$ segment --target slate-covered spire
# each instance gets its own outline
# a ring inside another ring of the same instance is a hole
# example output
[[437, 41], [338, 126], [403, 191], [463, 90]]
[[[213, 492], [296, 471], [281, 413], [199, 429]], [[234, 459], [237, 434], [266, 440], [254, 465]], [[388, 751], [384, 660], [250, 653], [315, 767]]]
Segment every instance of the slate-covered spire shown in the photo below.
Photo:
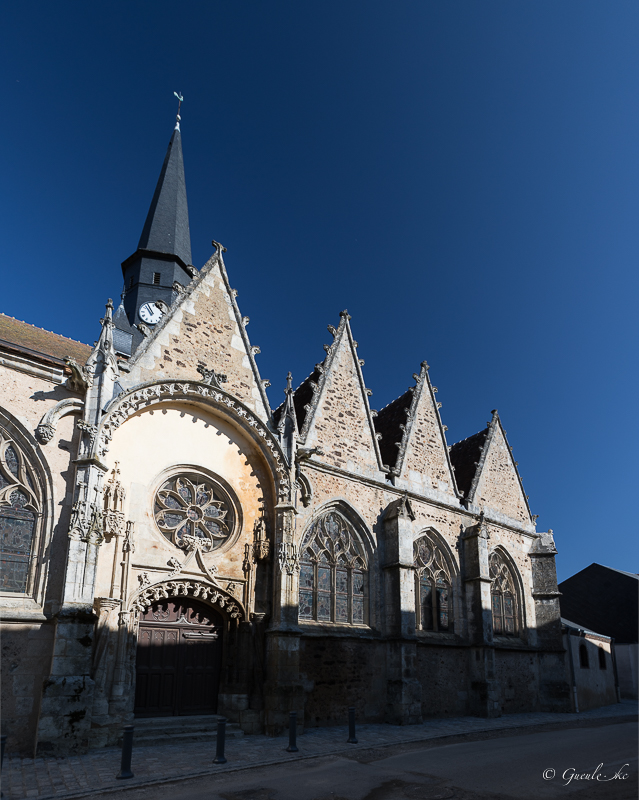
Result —
[[169, 144], [166, 155], [155, 191], [138, 246], [138, 250], [143, 249], [177, 256], [184, 266], [191, 265], [191, 244], [181, 136], [178, 119]]
[[138, 245], [137, 250], [122, 265], [124, 280], [123, 309], [116, 314], [116, 350], [129, 357], [160, 320], [197, 272], [191, 263], [191, 245], [179, 112]]

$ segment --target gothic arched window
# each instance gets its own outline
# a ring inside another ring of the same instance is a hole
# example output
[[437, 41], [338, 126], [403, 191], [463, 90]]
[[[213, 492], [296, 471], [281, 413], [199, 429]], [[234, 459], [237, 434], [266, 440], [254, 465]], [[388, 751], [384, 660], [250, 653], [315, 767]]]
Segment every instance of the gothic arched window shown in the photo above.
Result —
[[518, 614], [517, 599], [513, 574], [500, 553], [494, 551], [489, 558], [489, 572], [491, 580], [491, 599], [493, 630], [494, 634], [511, 636], [518, 634]]
[[299, 619], [357, 625], [367, 624], [368, 571], [365, 550], [360, 538], [349, 521], [337, 511], [330, 511], [314, 522], [305, 534], [300, 551], [300, 574]]
[[26, 593], [28, 588], [30, 568], [35, 552], [36, 524], [41, 511], [41, 504], [35, 476], [24, 455], [13, 440], [7, 437], [0, 430], [0, 549], [1, 560], [0, 591], [15, 593]]
[[452, 586], [450, 568], [440, 546], [430, 536], [424, 536], [414, 542], [413, 548], [416, 586], [416, 627], [421, 630], [446, 632], [452, 630]]

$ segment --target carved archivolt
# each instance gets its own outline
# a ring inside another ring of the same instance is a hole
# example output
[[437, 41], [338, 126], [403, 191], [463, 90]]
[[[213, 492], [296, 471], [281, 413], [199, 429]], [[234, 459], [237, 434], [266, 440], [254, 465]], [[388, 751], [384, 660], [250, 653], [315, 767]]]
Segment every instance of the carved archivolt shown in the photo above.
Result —
[[251, 430], [263, 443], [267, 455], [272, 465], [278, 493], [281, 497], [288, 497], [290, 493], [290, 480], [282, 451], [277, 440], [255, 413], [224, 391], [201, 382], [183, 382], [163, 381], [146, 384], [128, 392], [119, 395], [108, 405], [106, 414], [100, 425], [96, 438], [93, 455], [103, 458], [108, 451], [113, 432], [123, 424], [127, 419], [138, 411], [168, 400], [186, 399], [190, 402], [198, 402], [218, 408], [224, 413], [233, 417], [245, 429]]
[[245, 613], [240, 603], [236, 598], [217, 587], [200, 580], [169, 580], [143, 587], [130, 603], [130, 610], [143, 612], [153, 603], [159, 600], [179, 596], [189, 596], [203, 600], [225, 611], [228, 616], [239, 621], [245, 618]]
[[58, 422], [63, 417], [69, 414], [80, 414], [84, 405], [83, 401], [76, 398], [67, 398], [59, 402], [48, 411], [42, 418], [36, 429], [36, 435], [41, 444], [46, 444], [52, 440], [55, 434]]

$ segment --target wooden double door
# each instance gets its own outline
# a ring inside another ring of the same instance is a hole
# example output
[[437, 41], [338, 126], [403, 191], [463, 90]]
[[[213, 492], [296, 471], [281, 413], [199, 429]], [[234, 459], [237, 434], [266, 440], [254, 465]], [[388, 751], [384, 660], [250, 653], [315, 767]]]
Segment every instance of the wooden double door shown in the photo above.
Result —
[[216, 713], [222, 655], [223, 620], [213, 609], [204, 604], [186, 597], [160, 600], [147, 609], [140, 621], [136, 659], [135, 715], [139, 717], [208, 714]]

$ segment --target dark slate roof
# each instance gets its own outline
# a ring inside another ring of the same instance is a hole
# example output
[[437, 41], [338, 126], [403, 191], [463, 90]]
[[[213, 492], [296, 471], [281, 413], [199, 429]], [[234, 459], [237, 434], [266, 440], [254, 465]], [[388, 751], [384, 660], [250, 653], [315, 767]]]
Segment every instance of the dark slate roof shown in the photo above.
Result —
[[396, 465], [399, 452], [399, 448], [404, 432], [399, 426], [406, 423], [407, 417], [407, 412], [410, 408], [413, 397], [411, 389], [406, 392], [379, 411], [374, 420], [376, 432], [381, 434], [379, 445], [383, 464], [392, 469]]
[[617, 643], [636, 643], [638, 638], [639, 612], [639, 576], [595, 563], [559, 584], [561, 615], [579, 626], [614, 638]]
[[147, 250], [175, 255], [186, 265], [191, 265], [191, 244], [183, 158], [180, 131], [176, 128], [173, 133], [137, 249]]
[[455, 479], [459, 490], [467, 497], [471, 487], [481, 456], [481, 449], [485, 442], [488, 432], [487, 428], [451, 446], [450, 451], [450, 457], [455, 473]]
[[60, 366], [64, 366], [64, 357], [71, 357], [81, 364], [85, 363], [93, 348], [90, 346], [55, 333], [42, 329], [30, 324], [0, 313], [0, 347], [53, 363]]

